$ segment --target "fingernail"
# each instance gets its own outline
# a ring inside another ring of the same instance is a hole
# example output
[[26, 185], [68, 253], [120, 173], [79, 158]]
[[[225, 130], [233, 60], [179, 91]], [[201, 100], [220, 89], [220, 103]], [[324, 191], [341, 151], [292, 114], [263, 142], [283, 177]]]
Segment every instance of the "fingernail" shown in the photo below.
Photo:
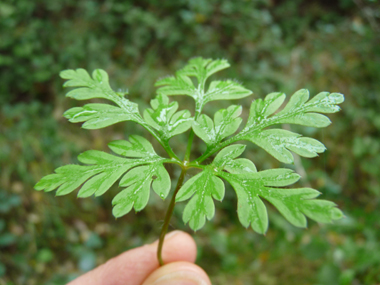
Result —
[[156, 285], [207, 285], [208, 283], [201, 277], [195, 272], [191, 271], [175, 271], [177, 272], [172, 272], [160, 277], [153, 283], [151, 284]]
[[[171, 238], [181, 232], [181, 231], [176, 230], [171, 232], [167, 234], [166, 233], [164, 240], [170, 239]], [[157, 240], [152, 243], [149, 245], [155, 245], [157, 244], [159, 240]]]
[[177, 234], [181, 232], [177, 230], [175, 230], [171, 232], [167, 234], [166, 234], [164, 239], [166, 240], [171, 238]]

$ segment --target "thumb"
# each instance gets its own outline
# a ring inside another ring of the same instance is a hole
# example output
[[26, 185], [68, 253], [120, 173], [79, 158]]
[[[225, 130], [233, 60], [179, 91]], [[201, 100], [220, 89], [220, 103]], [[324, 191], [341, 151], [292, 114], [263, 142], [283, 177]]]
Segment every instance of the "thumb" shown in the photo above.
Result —
[[211, 285], [210, 280], [204, 270], [198, 266], [194, 264], [189, 262], [180, 261], [170, 263], [159, 268], [150, 275], [145, 281], [142, 285]]

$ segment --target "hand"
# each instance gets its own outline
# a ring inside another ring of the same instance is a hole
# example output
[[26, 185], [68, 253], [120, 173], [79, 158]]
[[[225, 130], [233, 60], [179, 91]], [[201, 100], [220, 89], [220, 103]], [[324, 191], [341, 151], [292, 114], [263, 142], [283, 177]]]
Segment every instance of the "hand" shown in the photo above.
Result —
[[91, 271], [79, 277], [66, 285], [165, 285], [212, 285], [206, 273], [198, 266], [194, 264], [196, 257], [196, 244], [192, 237], [186, 233], [179, 231], [174, 231], [166, 235], [163, 250], [163, 258], [165, 265], [160, 267], [156, 257], [158, 241], [151, 244], [142, 246], [123, 253]]

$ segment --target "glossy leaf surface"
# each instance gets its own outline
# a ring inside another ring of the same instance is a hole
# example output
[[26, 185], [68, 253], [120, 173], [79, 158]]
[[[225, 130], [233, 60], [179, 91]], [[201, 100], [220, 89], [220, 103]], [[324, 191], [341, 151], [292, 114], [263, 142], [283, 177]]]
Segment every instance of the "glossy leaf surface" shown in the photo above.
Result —
[[244, 149], [244, 145], [232, 145], [222, 150], [215, 158], [213, 164], [218, 170], [217, 175], [223, 178], [231, 184], [235, 190], [238, 198], [238, 213], [239, 219], [243, 226], [247, 227], [250, 225], [257, 233], [266, 233], [268, 226], [268, 217], [266, 207], [262, 200], [262, 198], [272, 203], [283, 215], [292, 224], [299, 227], [306, 227], [307, 223], [306, 216], [316, 221], [326, 223], [331, 222], [342, 217], [341, 211], [337, 209], [335, 204], [331, 202], [323, 200], [314, 200], [320, 193], [313, 189], [309, 188], [287, 189], [276, 188], [290, 185], [298, 181], [300, 176], [289, 169], [274, 169], [257, 172], [254, 167], [246, 165], [233, 163], [236, 157], [241, 154]]
[[[218, 100], [240, 99], [250, 95], [252, 92], [233, 80], [215, 81], [211, 82], [206, 92], [205, 89], [205, 85], [207, 78], [218, 71], [219, 71], [230, 66], [226, 60], [214, 60], [197, 57], [189, 61], [187, 65], [176, 73], [176, 76], [167, 77], [157, 81], [155, 86], [162, 86], [156, 91], [160, 94], [168, 95], [186, 95], [191, 97], [195, 100], [197, 113], [201, 112], [205, 104], [211, 101]], [[194, 77], [198, 80], [195, 86], [190, 77]]]
[[98, 69], [94, 70], [91, 77], [85, 69], [78, 69], [74, 70], [65, 70], [60, 73], [61, 78], [69, 80], [65, 82], [64, 87], [77, 87], [66, 94], [66, 96], [79, 100], [84, 100], [97, 98], [101, 98], [109, 100], [117, 104], [118, 106], [97, 103], [95, 104], [88, 104], [82, 107], [75, 107], [66, 111], [64, 115], [71, 122], [85, 122], [82, 127], [89, 129], [99, 129], [123, 121], [133, 121], [141, 124], [143, 121], [138, 110], [138, 105], [125, 98], [124, 95], [113, 91], [109, 84], [108, 74], [104, 70]]
[[239, 117], [242, 111], [242, 107], [233, 105], [226, 109], [222, 109], [216, 112], [213, 120], [206, 115], [201, 115], [193, 124], [193, 129], [196, 135], [202, 139], [207, 145], [215, 145], [222, 141], [225, 138], [231, 135], [236, 132], [242, 121], [243, 120]]
[[221, 179], [215, 176], [210, 168], [205, 170], [191, 178], [181, 187], [176, 197], [176, 202], [178, 202], [190, 199], [184, 210], [183, 217], [183, 221], [190, 224], [189, 225], [193, 230], [197, 230], [203, 227], [207, 218], [209, 220], [214, 217], [215, 209], [213, 198], [221, 202], [224, 196], [224, 184]]
[[151, 164], [137, 167], [128, 172], [121, 180], [119, 186], [123, 187], [128, 186], [118, 194], [117, 194], [111, 203], [114, 205], [113, 212], [114, 217], [120, 217], [130, 212], [133, 207], [136, 211], [140, 211], [147, 205], [150, 194], [150, 186], [152, 185], [153, 190], [163, 199], [165, 199], [170, 189], [171, 182], [170, 177], [164, 166], [160, 160]]
[[264, 149], [274, 157], [284, 163], [291, 163], [295, 160], [289, 150], [305, 157], [315, 157], [320, 153], [326, 151], [324, 145], [316, 140], [309, 138], [304, 138], [300, 135], [289, 131], [277, 129], [264, 130], [264, 128], [274, 125], [286, 123], [293, 124], [297, 124], [312, 127], [326, 127], [332, 122], [325, 116], [314, 112], [327, 113], [333, 113], [340, 110], [339, 104], [343, 102], [344, 98], [342, 94], [324, 92], [320, 93], [310, 100], [308, 90], [302, 89], [293, 94], [293, 95], [282, 111], [274, 114], [283, 103], [285, 99], [285, 94], [281, 93], [274, 93], [268, 94], [264, 100], [259, 99], [254, 101], [251, 106], [248, 120], [246, 126], [239, 135], [239, 139], [243, 139], [248, 140], [258, 145]]
[[[226, 60], [214, 60], [198, 57], [190, 60], [187, 65], [172, 76], [157, 81], [158, 95], [150, 101], [151, 108], [147, 108], [141, 117], [137, 105], [125, 98], [126, 92], [114, 92], [110, 86], [108, 75], [104, 70], [96, 69], [91, 75], [83, 69], [61, 71], [60, 76], [67, 80], [64, 86], [74, 88], [66, 96], [79, 100], [99, 98], [109, 100], [112, 104], [92, 103], [70, 109], [63, 115], [72, 122], [83, 122], [83, 129], [99, 129], [124, 121], [133, 121], [140, 124], [159, 142], [170, 158], [166, 159], [158, 155], [151, 144], [146, 138], [136, 135], [129, 136], [129, 140], [117, 140], [109, 143], [109, 147], [116, 155], [94, 150], [82, 153], [78, 158], [82, 165], [67, 165], [56, 169], [54, 173], [44, 177], [34, 186], [38, 190], [52, 191], [57, 188], [57, 195], [65, 195], [79, 188], [78, 197], [98, 196], [103, 194], [120, 179], [119, 186], [124, 188], [112, 199], [114, 217], [120, 217], [133, 210], [140, 211], [147, 205], [151, 189], [163, 199], [167, 197], [171, 186], [171, 179], [163, 163], [173, 163], [182, 167], [181, 184], [188, 168], [197, 168], [200, 172], [185, 182], [174, 197], [176, 202], [187, 201], [183, 214], [183, 219], [194, 231], [202, 228], [215, 214], [214, 200], [223, 201], [225, 190], [223, 179], [230, 183], [236, 192], [238, 200], [237, 210], [240, 222], [246, 227], [251, 226], [257, 233], [265, 233], [268, 228], [268, 215], [264, 200], [274, 205], [289, 222], [298, 227], [306, 227], [306, 217], [325, 223], [342, 217], [342, 213], [333, 202], [316, 199], [320, 192], [310, 188], [281, 188], [295, 183], [301, 177], [289, 169], [277, 169], [258, 171], [253, 161], [238, 157], [246, 150], [244, 145], [234, 143], [245, 139], [255, 143], [281, 162], [292, 163], [294, 159], [291, 152], [307, 157], [314, 157], [326, 150], [321, 142], [281, 128], [267, 128], [281, 124], [295, 124], [319, 128], [328, 126], [331, 122], [323, 113], [333, 113], [340, 110], [338, 105], [344, 101], [343, 94], [322, 92], [310, 100], [308, 90], [302, 89], [294, 93], [284, 108], [285, 94], [278, 92], [268, 94], [264, 100], [258, 99], [252, 102], [247, 122], [242, 131], [238, 132], [241, 122], [242, 106], [232, 105], [216, 112], [213, 118], [201, 113], [204, 106], [210, 101], [240, 99], [253, 93], [234, 80], [216, 80], [206, 84], [209, 77], [230, 66]], [[168, 142], [172, 137], [185, 132], [192, 127], [186, 149], [185, 159], [181, 160], [174, 152]], [[178, 102], [168, 100], [170, 95], [187, 95], [195, 100], [194, 118], [188, 110], [179, 110]], [[189, 160], [194, 133], [207, 144], [206, 152], [193, 162]], [[205, 165], [201, 163], [215, 154], [212, 164]]]
[[164, 138], [168, 139], [174, 136], [187, 131], [191, 127], [193, 120], [189, 111], [188, 110], [184, 110], [177, 112], [178, 106], [178, 102], [173, 102], [169, 103], [169, 98], [165, 95], [161, 94], [151, 101], [152, 109], [146, 109], [144, 112], [144, 118], [146, 122], [160, 133]]
[[[103, 194], [125, 173], [129, 171], [120, 182], [121, 186], [131, 186], [120, 193], [115, 198], [112, 204], [116, 205], [113, 213], [118, 217], [129, 212], [133, 205], [137, 211], [144, 207], [149, 198], [149, 191], [152, 180], [153, 182], [153, 189], [161, 198], [166, 198], [170, 187], [170, 178], [163, 164], [166, 160], [155, 153], [151, 144], [145, 139], [139, 136], [131, 136], [129, 141], [115, 141], [110, 143], [110, 148], [120, 155], [131, 157], [135, 159], [120, 157], [100, 151], [92, 150], [84, 152], [78, 156], [78, 160], [87, 165], [67, 165], [56, 169], [54, 174], [47, 175], [38, 182], [35, 186], [35, 190], [40, 190], [51, 191], [58, 188], [57, 195], [64, 195], [70, 193], [83, 184], [78, 193], [78, 197], [87, 197], [92, 195], [99, 196]], [[125, 193], [135, 188], [129, 199], [129, 204], [126, 206]], [[120, 211], [120, 205], [123, 205], [123, 211]]]

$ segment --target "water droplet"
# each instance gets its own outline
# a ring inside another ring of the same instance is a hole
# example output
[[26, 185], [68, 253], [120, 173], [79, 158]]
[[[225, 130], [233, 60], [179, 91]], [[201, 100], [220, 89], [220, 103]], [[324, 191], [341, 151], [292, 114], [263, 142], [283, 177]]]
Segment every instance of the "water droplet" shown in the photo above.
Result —
[[163, 193], [160, 193], [160, 196], [163, 200], [165, 196]]

